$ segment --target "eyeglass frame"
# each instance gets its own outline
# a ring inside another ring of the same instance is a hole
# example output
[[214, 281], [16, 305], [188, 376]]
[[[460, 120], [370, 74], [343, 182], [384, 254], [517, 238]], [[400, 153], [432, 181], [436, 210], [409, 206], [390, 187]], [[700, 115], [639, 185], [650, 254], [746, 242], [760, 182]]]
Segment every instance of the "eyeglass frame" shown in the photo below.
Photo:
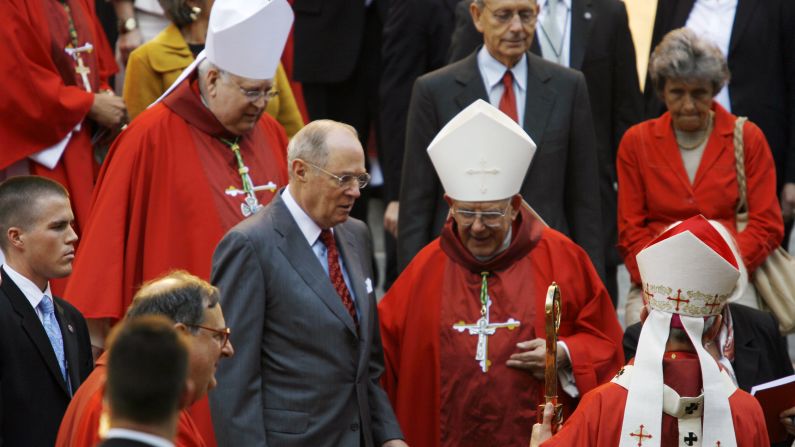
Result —
[[268, 90], [264, 91], [260, 89], [246, 89], [242, 87], [230, 77], [228, 72], [224, 71], [220, 71], [221, 77], [227, 79], [238, 88], [248, 102], [254, 103], [264, 97], [268, 102], [279, 95], [279, 91], [273, 86]]
[[339, 188], [347, 188], [353, 186], [350, 181], [355, 178], [358, 189], [362, 189], [367, 186], [372, 178], [370, 174], [366, 172], [358, 175], [347, 174], [339, 176], [328, 171], [312, 163], [305, 160], [300, 160], [308, 165], [313, 167], [333, 178], [337, 180]]
[[502, 222], [488, 223], [484, 220], [484, 216], [491, 216], [497, 219], [505, 218], [513, 204], [509, 202], [503, 211], [484, 211], [462, 210], [455, 207], [451, 209], [452, 213], [460, 218], [466, 218], [460, 216], [467, 216], [468, 213], [474, 215], [470, 223], [465, 223], [456, 221], [462, 227], [470, 227], [480, 218], [482, 224], [487, 227], [492, 228], [499, 228], [502, 224]]
[[221, 345], [221, 349], [227, 346], [231, 335], [231, 328], [227, 327], [221, 329], [217, 329], [201, 325], [195, 324], [185, 324], [186, 327], [204, 329], [218, 335], [224, 337]]
[[[494, 17], [497, 22], [502, 25], [506, 25], [510, 24], [515, 16], [518, 16], [521, 24], [526, 25], [534, 24], [538, 17], [537, 9], [531, 8], [528, 10], [517, 10], [499, 9], [496, 11], [492, 9], [483, 0], [482, 4], [485, 9], [489, 11], [492, 17]], [[499, 11], [511, 12], [510, 17], [501, 17], [505, 14], [497, 15]], [[521, 14], [525, 12], [530, 12], [532, 15], [528, 18], [523, 18]]]

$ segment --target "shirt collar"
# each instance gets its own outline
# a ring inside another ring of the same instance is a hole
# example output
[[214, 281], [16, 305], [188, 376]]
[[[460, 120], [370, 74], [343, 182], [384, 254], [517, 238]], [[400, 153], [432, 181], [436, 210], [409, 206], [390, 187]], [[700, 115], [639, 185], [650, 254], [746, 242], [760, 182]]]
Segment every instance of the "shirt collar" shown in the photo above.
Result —
[[[572, 0], [558, 0], [558, 2], [563, 4], [566, 5], [567, 9], [571, 10], [572, 6], [571, 4]], [[541, 7], [542, 9], [547, 7], [548, 3], [549, 0], [543, 0], [538, 3]]]
[[293, 218], [310, 246], [314, 245], [321, 233], [321, 229], [294, 199], [290, 192], [290, 186], [288, 185], [284, 190], [282, 194], [282, 199]]
[[159, 436], [143, 432], [119, 428], [110, 428], [106, 434], [105, 439], [118, 438], [139, 441], [150, 445], [153, 447], [174, 447], [173, 442]]
[[34, 310], [36, 309], [41, 301], [44, 295], [46, 295], [52, 298], [51, 288], [48, 281], [45, 291], [43, 292], [29, 279], [16, 271], [7, 264], [3, 264], [2, 267], [9, 277], [17, 286], [30, 303]]
[[[507, 67], [493, 57], [488, 51], [484, 45], [479, 51], [477, 57], [478, 64], [482, 72], [485, 77], [484, 81], [488, 90], [491, 90], [496, 85], [501, 82]], [[517, 84], [521, 91], [525, 90], [527, 74], [527, 56], [525, 53], [520, 60], [510, 70], [512, 71], [515, 83]]]

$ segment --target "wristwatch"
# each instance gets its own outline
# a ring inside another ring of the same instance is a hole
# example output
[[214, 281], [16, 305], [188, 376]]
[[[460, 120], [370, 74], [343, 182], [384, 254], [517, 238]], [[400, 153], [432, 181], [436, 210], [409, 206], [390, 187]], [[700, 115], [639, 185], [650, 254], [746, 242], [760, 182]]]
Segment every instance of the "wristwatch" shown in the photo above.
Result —
[[118, 30], [119, 34], [125, 34], [129, 32], [133, 31], [138, 28], [137, 20], [133, 17], [130, 17], [121, 21], [121, 18], [118, 22]]

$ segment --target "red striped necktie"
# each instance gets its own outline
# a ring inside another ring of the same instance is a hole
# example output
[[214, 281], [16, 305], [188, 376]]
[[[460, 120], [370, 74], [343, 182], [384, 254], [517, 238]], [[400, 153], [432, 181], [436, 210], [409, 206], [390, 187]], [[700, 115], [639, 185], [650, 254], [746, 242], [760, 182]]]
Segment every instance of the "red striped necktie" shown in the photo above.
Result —
[[343, 304], [353, 320], [358, 329], [358, 320], [354, 303], [344, 279], [339, 261], [339, 254], [334, 237], [330, 229], [322, 229], [320, 236], [321, 242], [326, 246], [328, 259], [329, 275], [331, 282], [341, 299]]

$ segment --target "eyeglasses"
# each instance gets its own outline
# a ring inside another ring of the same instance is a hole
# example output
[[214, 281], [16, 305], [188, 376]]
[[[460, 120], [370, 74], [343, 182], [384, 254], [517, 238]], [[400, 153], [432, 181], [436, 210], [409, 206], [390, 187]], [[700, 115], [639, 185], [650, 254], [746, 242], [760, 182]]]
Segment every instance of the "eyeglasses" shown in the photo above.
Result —
[[213, 337], [220, 343], [222, 349], [226, 346], [229, 340], [231, 332], [231, 328], [226, 327], [222, 329], [217, 329], [200, 325], [196, 325], [186, 324], [187, 327], [203, 329], [209, 331], [213, 333]]
[[511, 206], [510, 202], [507, 207], [502, 211], [476, 211], [453, 208], [453, 213], [456, 215], [458, 224], [464, 227], [472, 226], [479, 217], [483, 225], [494, 228], [499, 227], [503, 224], [503, 220]]
[[353, 187], [354, 185], [361, 189], [367, 186], [371, 178], [371, 176], [367, 173], [355, 175], [348, 174], [340, 176], [334, 174], [310, 162], [304, 161], [307, 164], [315, 168], [338, 181], [338, 187], [343, 188]]
[[503, 25], [510, 23], [515, 15], [518, 15], [521, 23], [524, 24], [530, 24], [534, 22], [537, 17], [536, 11], [533, 9], [524, 9], [516, 11], [508, 9], [491, 10], [485, 2], [483, 4], [485, 9], [489, 10], [491, 14], [497, 22]]
[[231, 78], [230, 78], [226, 72], [222, 72], [222, 76], [228, 79], [231, 83], [235, 85], [249, 102], [253, 103], [264, 97], [268, 102], [275, 97], [278, 96], [279, 92], [274, 86], [268, 90], [254, 89], [246, 89], [242, 87], [236, 82]]

